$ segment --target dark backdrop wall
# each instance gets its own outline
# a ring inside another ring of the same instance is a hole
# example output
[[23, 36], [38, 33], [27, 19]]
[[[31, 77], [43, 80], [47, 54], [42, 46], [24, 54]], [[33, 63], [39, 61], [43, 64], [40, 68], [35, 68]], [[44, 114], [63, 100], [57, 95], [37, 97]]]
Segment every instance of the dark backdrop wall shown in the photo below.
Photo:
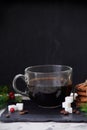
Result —
[[87, 77], [87, 7], [85, 4], [53, 3], [37, 3], [39, 4], [33, 3], [11, 3], [7, 4], [1, 4], [0, 7], [0, 85], [12, 85], [12, 81], [15, 75], [19, 73], [24, 73], [24, 69], [29, 66], [35, 65], [46, 64], [61, 64], [68, 65], [72, 67], [73, 67], [73, 81], [75, 84], [81, 82], [83, 82]]

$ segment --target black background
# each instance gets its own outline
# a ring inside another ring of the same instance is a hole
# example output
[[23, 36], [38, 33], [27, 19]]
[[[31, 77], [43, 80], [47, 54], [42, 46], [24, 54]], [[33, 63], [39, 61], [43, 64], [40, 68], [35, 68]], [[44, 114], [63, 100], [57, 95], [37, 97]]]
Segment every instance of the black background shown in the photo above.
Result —
[[71, 3], [65, 2], [60, 2], [27, 2], [1, 3], [0, 6], [0, 85], [8, 85], [12, 87], [12, 81], [15, 75], [20, 73], [24, 74], [24, 69], [29, 66], [35, 65], [48, 64], [61, 64], [68, 65], [72, 67], [73, 67], [73, 83], [76, 84], [80, 82], [84, 82], [87, 77], [87, 5], [84, 3]]

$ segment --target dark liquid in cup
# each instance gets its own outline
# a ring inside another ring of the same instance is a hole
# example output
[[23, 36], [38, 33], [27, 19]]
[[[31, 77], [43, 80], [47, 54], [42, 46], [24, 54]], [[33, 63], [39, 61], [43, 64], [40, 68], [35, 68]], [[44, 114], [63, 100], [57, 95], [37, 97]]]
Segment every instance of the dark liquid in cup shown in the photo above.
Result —
[[49, 78], [39, 78], [30, 80], [29, 85], [30, 83], [29, 88], [29, 97], [36, 103], [41, 106], [46, 107], [53, 107], [60, 106], [65, 99], [65, 96], [68, 96], [70, 94], [71, 90], [71, 87], [72, 89], [70, 82], [66, 84], [68, 85], [63, 86], [61, 85], [63, 81], [60, 82], [58, 79], [58, 78], [51, 77]]

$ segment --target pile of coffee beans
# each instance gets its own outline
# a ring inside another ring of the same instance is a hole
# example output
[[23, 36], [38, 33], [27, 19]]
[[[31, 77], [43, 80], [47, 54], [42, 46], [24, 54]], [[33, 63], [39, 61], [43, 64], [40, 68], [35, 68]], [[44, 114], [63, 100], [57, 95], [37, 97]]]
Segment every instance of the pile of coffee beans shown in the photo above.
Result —
[[[65, 109], [63, 109], [59, 112], [64, 115], [69, 115], [69, 112], [65, 111]], [[78, 114], [80, 114], [80, 111], [76, 109], [73, 109], [73, 113]]]

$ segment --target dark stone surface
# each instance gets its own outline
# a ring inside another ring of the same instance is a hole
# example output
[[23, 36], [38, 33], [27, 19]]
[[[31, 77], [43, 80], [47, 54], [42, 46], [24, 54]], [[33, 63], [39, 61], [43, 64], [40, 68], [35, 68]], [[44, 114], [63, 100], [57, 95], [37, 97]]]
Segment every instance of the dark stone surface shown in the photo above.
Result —
[[80, 114], [74, 114], [76, 113], [65, 115], [61, 114], [60, 111], [62, 109], [58, 108], [53, 108], [55, 109], [49, 108], [50, 109], [46, 108], [42, 108], [37, 106], [37, 105], [30, 101], [24, 101], [24, 110], [28, 110], [29, 112], [29, 113], [24, 115], [20, 115], [19, 112], [12, 113], [8, 119], [6, 116], [8, 113], [7, 108], [5, 111], [1, 116], [0, 119], [0, 121], [5, 122], [46, 122], [50, 121], [59, 122], [87, 122], [87, 116], [83, 113], [80, 112]]

